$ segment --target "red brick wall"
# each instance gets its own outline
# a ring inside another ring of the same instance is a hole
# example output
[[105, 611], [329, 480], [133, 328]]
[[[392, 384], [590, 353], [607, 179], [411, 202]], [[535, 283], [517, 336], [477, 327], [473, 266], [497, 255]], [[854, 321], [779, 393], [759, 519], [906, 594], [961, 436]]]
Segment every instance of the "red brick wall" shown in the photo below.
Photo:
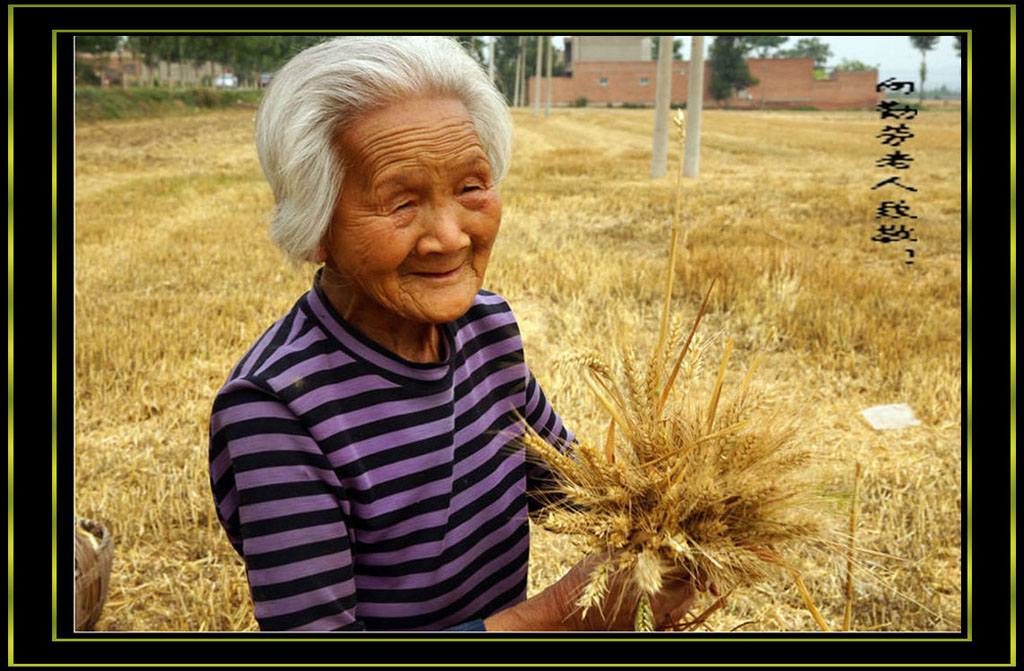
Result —
[[819, 81], [813, 82], [814, 97], [815, 101], [814, 106], [823, 109], [873, 108], [878, 102], [884, 98], [884, 92], [876, 92], [875, 88], [878, 81], [877, 71], [834, 71], [829, 81]]
[[[656, 79], [656, 61], [646, 62], [589, 62], [575, 63], [572, 77], [552, 77], [552, 103], [572, 103], [585, 96], [589, 104], [653, 103], [655, 97]], [[686, 101], [687, 78], [684, 72], [688, 71], [690, 64], [677, 60], [673, 65], [673, 102]], [[528, 100], [531, 105], [535, 92], [535, 78], [531, 76], [528, 80]], [[540, 99], [542, 103], [547, 99], [546, 79], [542, 78]], [[608, 81], [604, 86], [600, 82], [602, 76]], [[641, 84], [641, 78], [647, 78], [648, 84]]]
[[748, 89], [753, 106], [766, 108], [808, 106], [813, 105], [814, 62], [812, 58], [794, 58], [792, 59], [748, 59], [748, 65], [752, 76], [759, 80], [758, 84]]
[[[746, 91], [749, 95], [729, 99], [720, 105], [710, 94], [712, 63], [705, 62], [704, 87], [704, 107], [711, 108], [726, 106], [733, 108], [767, 108], [815, 107], [822, 109], [873, 107], [884, 95], [875, 91], [877, 72], [834, 72], [830, 81], [815, 82], [813, 58], [795, 59], [747, 59], [751, 73], [760, 82]], [[553, 104], [570, 104], [584, 96], [589, 104], [653, 104], [655, 98], [657, 62], [589, 62], [575, 63], [573, 77], [552, 77], [551, 98]], [[689, 61], [673, 61], [672, 103], [681, 103], [687, 100]], [[535, 94], [535, 77], [527, 79], [527, 101], [531, 105]], [[542, 77], [540, 97], [542, 103], [547, 99], [547, 79]], [[602, 76], [608, 81], [604, 86], [599, 83]], [[649, 81], [645, 86], [640, 82], [643, 76]]]

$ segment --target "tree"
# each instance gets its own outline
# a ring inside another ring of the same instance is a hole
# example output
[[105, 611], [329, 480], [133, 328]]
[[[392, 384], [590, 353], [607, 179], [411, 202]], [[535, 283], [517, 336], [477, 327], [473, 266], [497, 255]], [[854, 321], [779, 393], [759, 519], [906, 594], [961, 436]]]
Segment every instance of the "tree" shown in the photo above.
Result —
[[[117, 50], [120, 38], [117, 36], [101, 35], [93, 36], [79, 36], [75, 38], [76, 66], [76, 78], [85, 83], [100, 84], [109, 59], [109, 54]], [[94, 58], [95, 67], [84, 59], [77, 58], [77, 54], [88, 54]]]
[[758, 50], [757, 55], [758, 58], [766, 58], [770, 57], [769, 50], [776, 49], [782, 44], [788, 40], [789, 36], [779, 36], [765, 35], [759, 36], [755, 35], [753, 36], [745, 36], [742, 38], [749, 48]]
[[[683, 39], [679, 37], [674, 37], [672, 45], [673, 49], [673, 60], [682, 60]], [[651, 36], [651, 59], [657, 62], [659, 52], [660, 36]]]
[[877, 70], [879, 66], [870, 66], [856, 59], [848, 59], [844, 58], [837, 69], [844, 71], [864, 71]]
[[[516, 35], [502, 35], [490, 38], [494, 40], [494, 77], [496, 86], [503, 92], [509, 104], [514, 106], [528, 98], [523, 88], [523, 81], [530, 73], [536, 57], [537, 42], [536, 38], [527, 38]], [[551, 75], [555, 77], [563, 76], [565, 72], [564, 59], [553, 58]], [[562, 50], [553, 47], [554, 55]], [[521, 95], [516, 95], [517, 89]]]
[[120, 39], [118, 36], [108, 35], [84, 35], [75, 37], [75, 49], [76, 53], [86, 53], [98, 55], [112, 52], [116, 50]]
[[802, 38], [797, 41], [793, 48], [786, 50], [779, 50], [776, 55], [786, 58], [812, 58], [814, 61], [814, 67], [820, 69], [826, 66], [828, 59], [832, 57], [831, 49], [828, 45], [822, 42], [816, 37]]
[[[159, 46], [159, 37], [153, 35], [129, 36], [126, 45], [140, 65], [137, 80], [144, 85], [152, 85], [154, 82], [154, 68], [158, 62]], [[142, 79], [143, 71], [141, 65], [150, 70], [150, 77], [146, 80]]]
[[955, 48], [957, 57], [961, 59], [962, 43], [962, 35], [958, 35], [954, 37], [955, 41]]
[[495, 82], [499, 89], [504, 93], [509, 104], [513, 105], [518, 103], [516, 95], [520, 64], [519, 57], [523, 45], [520, 36], [514, 35], [503, 35], [494, 37], [495, 43]]
[[742, 37], [730, 36], [715, 36], [710, 48], [709, 57], [712, 64], [712, 75], [709, 88], [712, 95], [715, 99], [720, 101], [732, 97], [737, 90], [756, 85], [759, 81], [750, 74], [745, 55], [750, 46], [745, 44]]
[[518, 36], [518, 42], [515, 52], [516, 63], [515, 65], [513, 89], [514, 87], [514, 95], [513, 106], [518, 107], [523, 99], [525, 60], [525, 45], [526, 41], [524, 36]]
[[543, 36], [538, 35], [536, 39], [536, 46], [534, 54], [535, 62], [535, 73], [533, 111], [535, 117], [539, 115], [541, 92], [542, 71], [543, 51]]
[[163, 86], [173, 88], [174, 83], [172, 79], [171, 65], [176, 62], [180, 63], [182, 61], [181, 52], [181, 36], [160, 36], [156, 42], [156, 54], [158, 59], [158, 63], [162, 63], [166, 74], [163, 78]]
[[922, 56], [922, 60], [920, 72], [919, 105], [923, 105], [923, 99], [926, 75], [926, 69], [925, 56], [926, 52], [934, 48], [940, 36], [932, 35], [911, 35], [909, 38], [913, 46], [921, 52]]
[[487, 58], [485, 51], [485, 43], [480, 37], [472, 35], [456, 35], [455, 38], [478, 63], [486, 64]]

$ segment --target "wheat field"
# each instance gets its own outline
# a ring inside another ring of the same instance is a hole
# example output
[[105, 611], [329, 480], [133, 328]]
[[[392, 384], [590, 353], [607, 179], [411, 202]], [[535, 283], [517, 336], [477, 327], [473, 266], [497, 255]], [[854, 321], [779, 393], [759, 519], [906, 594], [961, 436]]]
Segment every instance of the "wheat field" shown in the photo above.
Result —
[[[817, 485], [838, 520], [849, 520], [857, 464], [856, 546], [850, 628], [859, 631], [957, 631], [961, 624], [961, 118], [958, 108], [925, 110], [911, 122], [915, 136], [903, 149], [916, 159], [900, 178], [918, 192], [871, 190], [891, 173], [874, 165], [888, 150], [875, 137], [882, 125], [874, 112], [750, 112], [711, 110], [704, 112], [699, 179], [683, 179], [681, 225], [686, 236], [676, 266], [674, 309], [691, 321], [712, 278], [716, 283], [702, 327], [704, 351], [717, 363], [728, 337], [734, 340], [727, 386], [761, 353], [755, 381], [781, 413], [799, 419], [798, 443], [814, 453]], [[292, 267], [268, 240], [265, 223], [273, 201], [258, 166], [252, 139], [253, 108], [174, 118], [80, 123], [76, 128], [74, 309], [75, 365], [75, 515], [103, 521], [113, 533], [115, 552], [109, 597], [96, 629], [123, 631], [255, 631], [244, 569], [216, 520], [207, 473], [208, 416], [214, 395], [244, 350], [310, 286], [313, 267]], [[568, 425], [580, 435], [601, 435], [608, 422], [589, 391], [550, 364], [558, 353], [575, 346], [612, 353], [626, 346], [648, 347], [657, 337], [674, 204], [678, 147], [670, 149], [668, 176], [650, 179], [652, 109], [552, 109], [550, 117], [514, 110], [516, 147], [511, 172], [501, 187], [504, 217], [485, 287], [506, 297], [518, 316], [530, 366]], [[736, 591], [704, 626], [719, 631], [817, 631], [794, 585], [783, 581]], [[793, 557], [821, 614], [833, 629], [840, 628], [847, 599], [845, 560]], [[529, 589], [532, 594], [556, 579], [580, 557], [570, 539], [534, 528]], [[901, 245], [873, 243], [875, 210], [882, 199], [905, 199], [917, 216], [914, 265]], [[890, 431], [873, 430], [859, 410], [887, 403], [908, 403], [921, 425]]]

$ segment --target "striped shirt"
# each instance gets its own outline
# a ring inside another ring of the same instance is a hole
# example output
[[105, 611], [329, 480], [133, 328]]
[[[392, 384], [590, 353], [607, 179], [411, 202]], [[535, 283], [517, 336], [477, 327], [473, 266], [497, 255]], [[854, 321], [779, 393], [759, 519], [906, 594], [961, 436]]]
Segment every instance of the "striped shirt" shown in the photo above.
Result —
[[442, 326], [443, 362], [426, 364], [405, 361], [361, 334], [337, 315], [316, 282], [288, 313], [265, 332], [236, 365], [215, 400], [211, 416], [209, 458], [211, 484], [219, 518], [231, 543], [244, 560], [256, 618], [261, 630], [431, 630], [470, 624], [525, 599], [529, 543], [528, 513], [536, 504], [525, 492], [542, 486], [545, 470], [529, 464], [511, 441], [522, 432], [523, 418], [551, 443], [564, 444], [573, 440], [525, 365], [519, 329], [505, 300], [481, 290], [466, 315]]

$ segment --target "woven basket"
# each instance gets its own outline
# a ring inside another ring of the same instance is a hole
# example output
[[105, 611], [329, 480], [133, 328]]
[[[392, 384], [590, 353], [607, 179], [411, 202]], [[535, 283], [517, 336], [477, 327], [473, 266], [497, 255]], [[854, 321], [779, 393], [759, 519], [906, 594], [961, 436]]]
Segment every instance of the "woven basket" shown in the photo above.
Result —
[[[113, 555], [113, 545], [110, 533], [104, 525], [96, 521], [78, 518], [75, 532], [75, 582], [76, 630], [91, 630], [99, 618], [108, 593]], [[95, 550], [87, 535], [88, 533], [101, 541]]]

